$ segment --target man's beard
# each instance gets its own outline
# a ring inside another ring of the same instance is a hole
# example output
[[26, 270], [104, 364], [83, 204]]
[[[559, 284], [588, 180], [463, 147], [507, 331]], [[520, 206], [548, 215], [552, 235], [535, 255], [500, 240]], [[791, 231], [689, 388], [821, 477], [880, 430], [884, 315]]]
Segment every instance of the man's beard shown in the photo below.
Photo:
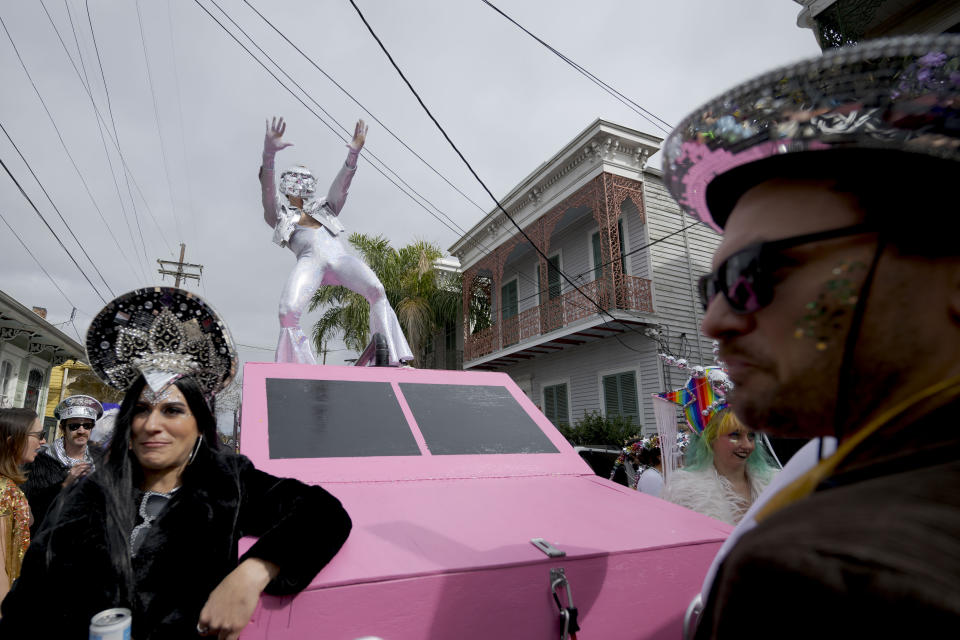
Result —
[[883, 405], [890, 395], [902, 382], [902, 372], [886, 363], [878, 362], [876, 358], [860, 357], [853, 365], [847, 380], [840, 381], [835, 377], [830, 383], [822, 372], [834, 369], [839, 377], [839, 362], [835, 368], [823, 367], [819, 375], [810, 373], [806, 375], [807, 380], [820, 382], [820, 384], [805, 385], [798, 382], [783, 383], [767, 394], [758, 393], [754, 396], [743, 397], [743, 390], [734, 388], [728, 396], [731, 408], [744, 424], [756, 430], [783, 438], [811, 438], [821, 436], [836, 436], [840, 438], [855, 432], [878, 407]]

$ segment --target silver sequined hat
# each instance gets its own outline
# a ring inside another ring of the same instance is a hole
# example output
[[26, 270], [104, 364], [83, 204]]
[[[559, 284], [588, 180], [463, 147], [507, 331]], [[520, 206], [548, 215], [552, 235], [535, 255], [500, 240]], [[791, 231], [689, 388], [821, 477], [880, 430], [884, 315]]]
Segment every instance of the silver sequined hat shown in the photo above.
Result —
[[308, 198], [314, 196], [317, 182], [310, 170], [305, 167], [299, 165], [288, 168], [282, 172], [280, 178], [279, 191], [284, 195], [296, 197]]
[[59, 421], [74, 418], [86, 418], [94, 421], [100, 419], [104, 412], [101, 403], [93, 397], [86, 395], [74, 395], [66, 398], [58, 404], [54, 411], [54, 418]]
[[819, 162], [825, 151], [854, 150], [858, 153], [878, 150], [903, 156], [960, 162], [960, 36], [954, 35], [895, 37], [832, 50], [820, 57], [772, 71], [736, 87], [696, 110], [674, 130], [665, 142], [664, 178], [668, 189], [683, 209], [720, 232], [736, 200], [749, 188], [770, 177], [778, 158], [799, 158], [798, 154], [811, 154], [811, 162]]
[[96, 315], [87, 332], [86, 345], [89, 363], [99, 378], [112, 387], [125, 391], [141, 373], [156, 392], [177, 378], [188, 375], [197, 381], [206, 396], [211, 397], [228, 385], [236, 373], [237, 355], [229, 330], [213, 309], [199, 297], [186, 291], [169, 287], [151, 287], [128, 292], [113, 300]]

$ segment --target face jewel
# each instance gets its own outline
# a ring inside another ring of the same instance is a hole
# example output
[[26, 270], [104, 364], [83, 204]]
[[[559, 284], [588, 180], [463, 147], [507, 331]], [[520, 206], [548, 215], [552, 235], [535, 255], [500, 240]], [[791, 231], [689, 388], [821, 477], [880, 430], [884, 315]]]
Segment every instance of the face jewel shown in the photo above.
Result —
[[169, 383], [157, 392], [148, 386], [145, 386], [140, 396], [139, 400], [147, 403], [153, 406], [169, 401], [173, 396], [174, 383]]

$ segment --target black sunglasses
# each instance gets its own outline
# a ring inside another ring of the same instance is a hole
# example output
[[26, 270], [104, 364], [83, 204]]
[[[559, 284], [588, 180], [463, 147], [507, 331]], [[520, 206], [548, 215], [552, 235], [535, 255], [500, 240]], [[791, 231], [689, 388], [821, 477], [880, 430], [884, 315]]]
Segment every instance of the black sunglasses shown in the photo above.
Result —
[[72, 432], [76, 431], [82, 428], [91, 431], [95, 425], [87, 423], [71, 423], [67, 425], [68, 430]]
[[699, 293], [704, 312], [717, 294], [723, 294], [732, 311], [737, 314], [753, 313], [770, 304], [773, 298], [776, 281], [774, 274], [782, 260], [781, 252], [804, 244], [878, 231], [867, 223], [847, 227], [754, 244], [735, 253], [721, 263], [717, 270], [699, 278]]

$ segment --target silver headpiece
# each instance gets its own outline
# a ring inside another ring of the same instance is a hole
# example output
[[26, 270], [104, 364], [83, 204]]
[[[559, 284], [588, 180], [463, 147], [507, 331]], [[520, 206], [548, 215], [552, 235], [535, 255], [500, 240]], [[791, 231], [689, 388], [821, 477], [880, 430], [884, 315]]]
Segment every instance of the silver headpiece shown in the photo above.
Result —
[[294, 166], [283, 171], [280, 176], [279, 190], [283, 195], [296, 197], [300, 197], [306, 199], [314, 196], [317, 182], [315, 177], [306, 167], [300, 166]]
[[735, 87], [695, 111], [678, 125], [664, 143], [664, 182], [681, 208], [720, 232], [738, 196], [767, 177], [763, 170], [773, 158], [811, 153], [810, 163], [822, 162], [823, 152], [838, 150], [894, 151], [906, 154], [899, 163], [926, 156], [960, 163], [960, 127], [956, 126], [960, 92], [960, 35], [947, 34], [935, 36], [907, 36], [873, 41], [829, 51], [820, 57], [781, 68]]
[[88, 329], [86, 343], [89, 362], [99, 378], [112, 387], [125, 391], [142, 373], [151, 389], [158, 391], [180, 377], [188, 375], [194, 378], [209, 398], [226, 387], [236, 372], [237, 356], [229, 330], [212, 308], [196, 295], [182, 290], [168, 287], [157, 287], [136, 290], [118, 297], [101, 310]]
[[58, 404], [54, 411], [54, 418], [59, 421], [74, 418], [84, 418], [96, 421], [102, 416], [104, 412], [101, 403], [93, 397], [86, 395], [75, 395], [66, 398]]

